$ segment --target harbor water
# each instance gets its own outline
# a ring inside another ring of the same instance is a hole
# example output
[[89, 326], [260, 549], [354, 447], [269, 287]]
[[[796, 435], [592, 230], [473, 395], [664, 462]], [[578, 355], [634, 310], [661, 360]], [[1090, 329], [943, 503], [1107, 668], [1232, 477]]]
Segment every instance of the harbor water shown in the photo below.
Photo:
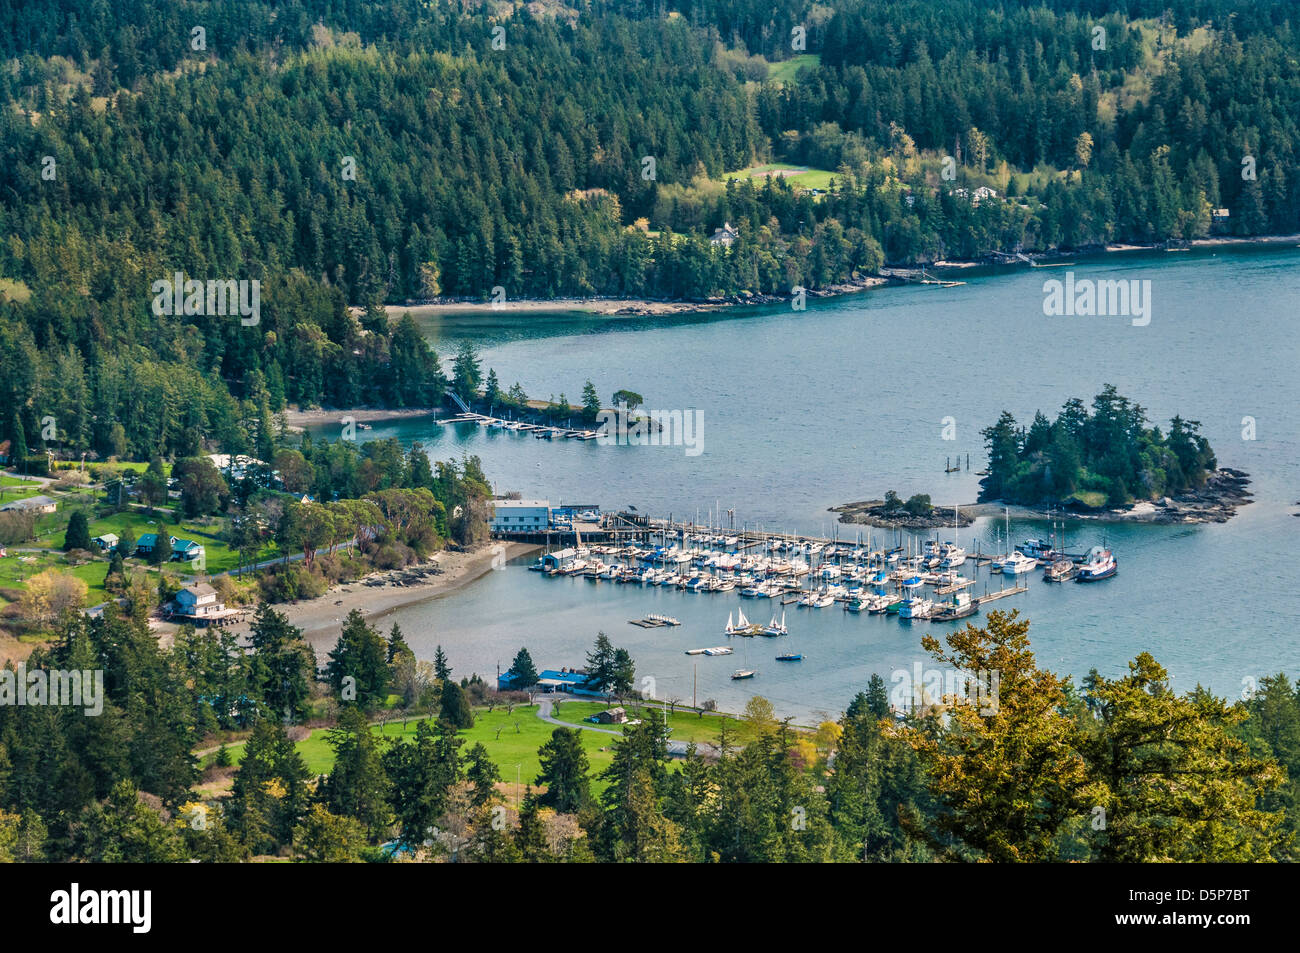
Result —
[[[837, 523], [827, 507], [885, 494], [929, 493], [937, 505], [975, 501], [985, 455], [980, 431], [1007, 409], [1027, 426], [1038, 409], [1051, 419], [1070, 396], [1090, 400], [1109, 382], [1164, 429], [1175, 413], [1200, 422], [1222, 465], [1247, 471], [1255, 501], [1226, 523], [1200, 525], [1068, 524], [1067, 547], [1076, 553], [1105, 538], [1120, 562], [1117, 577], [1094, 585], [1050, 584], [1033, 572], [1027, 592], [988, 606], [1023, 611], [1039, 664], [1079, 679], [1091, 669], [1117, 676], [1137, 653], [1148, 650], [1168, 669], [1179, 692], [1200, 684], [1233, 699], [1264, 674], [1300, 674], [1300, 596], [1295, 583], [1300, 534], [1300, 337], [1293, 326], [1300, 297], [1300, 251], [1197, 251], [1182, 253], [1102, 256], [1055, 268], [971, 271], [957, 288], [910, 286], [809, 303], [806, 311], [774, 307], [660, 317], [479, 314], [422, 320], [445, 365], [460, 340], [473, 340], [505, 388], [518, 380], [530, 397], [579, 401], [584, 381], [591, 379], [606, 406], [621, 387], [643, 394], [646, 409], [700, 413], [702, 453], [679, 446], [609, 446], [416, 419], [376, 425], [362, 439], [392, 436], [422, 443], [435, 460], [478, 454], [496, 490], [559, 503], [583, 503], [757, 530], [892, 541], [890, 531]], [[765, 623], [780, 601], [562, 578], [526, 572], [527, 559], [454, 592], [389, 613], [422, 659], [441, 643], [458, 675], [494, 676], [525, 645], [540, 668], [580, 664], [599, 630], [634, 655], [639, 683], [660, 698], [711, 699], [731, 711], [758, 693], [801, 722], [839, 714], [874, 671], [893, 683], [928, 662], [919, 639], [955, 625], [787, 606], [788, 638], [733, 640], [735, 656], [687, 657], [685, 649], [724, 644], [727, 613], [743, 607], [752, 620]], [[1150, 281], [1150, 323], [1139, 327], [1126, 317], [1046, 316], [1043, 283], [1070, 270], [1079, 278]], [[1003, 552], [1003, 519], [985, 518], [958, 532], [961, 546]], [[1050, 533], [1049, 524], [1012, 520], [1012, 542]], [[645, 629], [627, 624], [653, 612], [679, 618], [679, 627]], [[982, 568], [973, 595], [1002, 583]], [[757, 669], [753, 680], [732, 683], [735, 668]], [[777, 663], [777, 653], [802, 651], [802, 663]], [[944, 473], [947, 458], [961, 461], [962, 471]]]

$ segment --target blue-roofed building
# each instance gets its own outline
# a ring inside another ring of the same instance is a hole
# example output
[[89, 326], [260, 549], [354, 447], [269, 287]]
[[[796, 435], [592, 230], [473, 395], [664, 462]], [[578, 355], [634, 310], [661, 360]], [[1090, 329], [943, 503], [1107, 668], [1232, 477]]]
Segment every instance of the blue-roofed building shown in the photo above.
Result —
[[584, 695], [592, 697], [603, 697], [601, 693], [589, 687], [589, 677], [586, 673], [567, 669], [563, 669], [559, 671], [547, 669], [540, 673], [536, 686], [539, 691], [546, 692], [561, 692], [578, 695]]
[[172, 537], [171, 541], [172, 545], [171, 561], [191, 561], [196, 560], [204, 556], [205, 550], [202, 545], [194, 541]]

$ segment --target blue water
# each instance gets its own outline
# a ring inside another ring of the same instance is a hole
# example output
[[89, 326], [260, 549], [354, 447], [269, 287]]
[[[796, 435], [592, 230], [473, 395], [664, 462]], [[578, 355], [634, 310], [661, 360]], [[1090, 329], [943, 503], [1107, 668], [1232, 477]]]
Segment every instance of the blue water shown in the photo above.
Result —
[[[377, 426], [365, 436], [421, 440], [435, 459], [477, 453], [497, 489], [553, 501], [590, 502], [687, 520], [734, 508], [735, 526], [828, 535], [837, 527], [830, 505], [882, 496], [886, 490], [929, 493], [936, 503], [971, 502], [979, 492], [974, 472], [943, 473], [949, 456], [983, 469], [981, 430], [1006, 409], [1027, 425], [1039, 408], [1051, 418], [1072, 395], [1087, 400], [1110, 382], [1164, 427], [1174, 413], [1200, 421], [1222, 464], [1249, 472], [1256, 500], [1226, 524], [1169, 527], [1071, 524], [1067, 541], [1074, 552], [1106, 537], [1120, 560], [1120, 575], [1099, 585], [1048, 585], [1033, 573], [1029, 592], [993, 604], [1025, 612], [1039, 664], [1079, 678], [1092, 668], [1114, 676], [1140, 651], [1149, 650], [1170, 670], [1179, 691], [1202, 684], [1235, 699], [1250, 679], [1282, 670], [1300, 675], [1296, 562], [1300, 504], [1300, 344], [1294, 325], [1300, 294], [1300, 252], [1286, 251], [1117, 256], [1077, 261], [1075, 278], [1151, 280], [1151, 324], [1138, 328], [1122, 317], [1044, 317], [1042, 282], [1064, 276], [1065, 268], [969, 273], [964, 286], [891, 288], [824, 302], [713, 315], [646, 319], [558, 315], [440, 317], [424, 325], [437, 350], [447, 356], [461, 339], [473, 339], [505, 387], [518, 380], [532, 398], [565, 395], [576, 404], [589, 377], [606, 403], [619, 387], [641, 392], [649, 409], [703, 411], [703, 453], [689, 457], [682, 447], [607, 446], [411, 421]], [[765, 622], [776, 602], [541, 577], [519, 564], [452, 594], [392, 612], [421, 658], [442, 643], [458, 673], [494, 674], [525, 644], [541, 667], [579, 664], [599, 629], [630, 650], [658, 696], [698, 697], [735, 710], [757, 692], [800, 720], [840, 712], [873, 671], [885, 677], [925, 659], [919, 636], [950, 627], [820, 609], [786, 609], [792, 635], [783, 641], [737, 640], [735, 657], [685, 657], [684, 649], [722, 644], [727, 613], [743, 605], [751, 618]], [[960, 533], [963, 545], [1001, 551], [1002, 519], [984, 519]], [[627, 623], [651, 611], [675, 615], [681, 628], [644, 630]], [[1012, 520], [1012, 540], [1050, 533], [1050, 525]], [[803, 663], [776, 664], [774, 656], [787, 647], [805, 652]], [[760, 671], [753, 681], [732, 684], [728, 674], [741, 665]], [[842, 538], [887, 531], [839, 524]], [[941, 439], [945, 417], [955, 420], [956, 440]], [[1254, 417], [1257, 440], [1241, 436], [1246, 416]]]

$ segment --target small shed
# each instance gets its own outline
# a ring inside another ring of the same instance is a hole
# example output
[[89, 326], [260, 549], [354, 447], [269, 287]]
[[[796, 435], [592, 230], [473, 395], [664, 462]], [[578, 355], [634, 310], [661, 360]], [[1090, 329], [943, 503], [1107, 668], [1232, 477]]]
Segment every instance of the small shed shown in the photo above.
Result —
[[621, 707], [615, 707], [595, 713], [596, 722], [604, 724], [623, 724], [628, 721], [625, 709]]
[[119, 542], [119, 538], [116, 534], [110, 533], [106, 533], [102, 535], [94, 537], [92, 541], [102, 552], [106, 552], [117, 546]]

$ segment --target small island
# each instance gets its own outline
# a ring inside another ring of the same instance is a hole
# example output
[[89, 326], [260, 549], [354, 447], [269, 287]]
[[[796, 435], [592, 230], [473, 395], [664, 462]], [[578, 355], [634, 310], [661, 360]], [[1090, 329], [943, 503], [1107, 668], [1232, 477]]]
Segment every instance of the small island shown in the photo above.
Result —
[[840, 513], [839, 522], [863, 524], [894, 529], [930, 529], [954, 526], [954, 521], [961, 527], [970, 526], [974, 520], [972, 515], [959, 507], [949, 506], [940, 508], [933, 506], [929, 494], [914, 494], [904, 502], [895, 490], [889, 490], [883, 500], [869, 500], [845, 504], [830, 508], [831, 512]]
[[1078, 397], [1068, 400], [1053, 422], [1040, 411], [1026, 430], [1005, 410], [996, 423], [982, 432], [988, 452], [987, 474], [981, 482], [980, 502], [1011, 504], [1069, 514], [1164, 522], [1223, 522], [1249, 501], [1248, 476], [1240, 471], [1218, 468], [1216, 457], [1197, 421], [1173, 416], [1166, 432], [1149, 425], [1144, 408], [1106, 385], [1087, 408]]
[[[1106, 385], [1088, 407], [1080, 398], [1070, 398], [1053, 421], [1039, 411], [1027, 429], [1006, 411], [982, 433], [989, 456], [977, 503], [958, 507], [963, 527], [976, 517], [999, 514], [1007, 506], [1016, 517], [1171, 523], [1224, 522], [1251, 501], [1248, 475], [1240, 470], [1220, 467], [1198, 421], [1173, 416], [1166, 431], [1149, 425], [1144, 408]], [[932, 507], [928, 495], [916, 494], [904, 503], [892, 490], [885, 498], [833, 507], [842, 522], [923, 530], [952, 524], [953, 506]]]

